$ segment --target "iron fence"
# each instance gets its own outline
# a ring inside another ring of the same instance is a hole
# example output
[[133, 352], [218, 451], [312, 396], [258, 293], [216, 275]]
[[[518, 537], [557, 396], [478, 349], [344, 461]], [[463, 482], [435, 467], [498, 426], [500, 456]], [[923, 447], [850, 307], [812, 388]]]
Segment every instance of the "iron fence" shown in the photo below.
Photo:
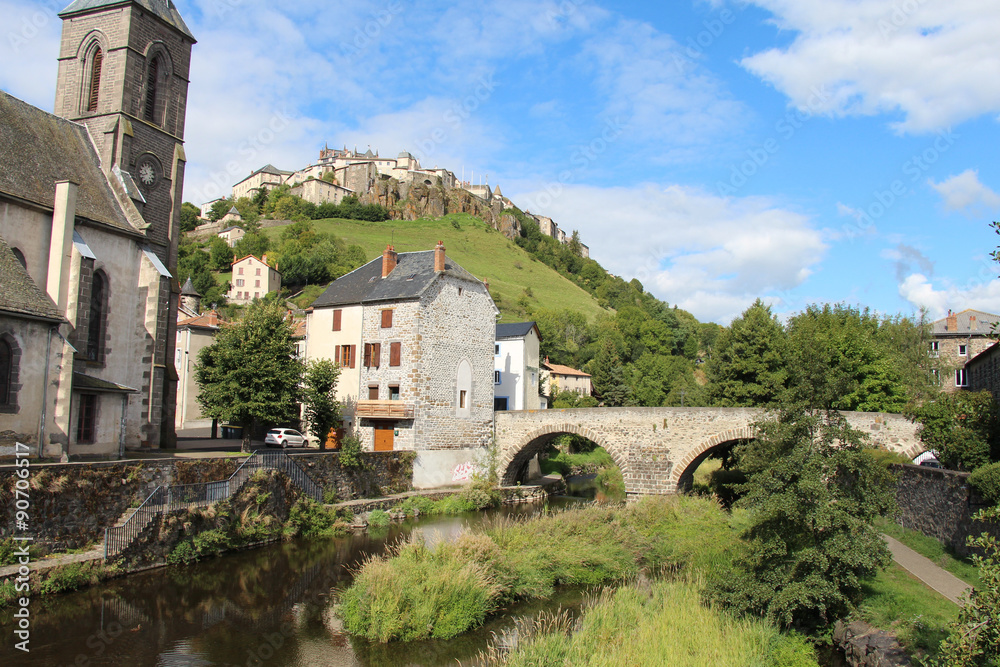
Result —
[[232, 475], [225, 480], [201, 483], [157, 487], [135, 511], [120, 525], [106, 529], [104, 554], [105, 560], [117, 556], [130, 546], [153, 520], [163, 513], [179, 510], [206, 507], [228, 498], [237, 493], [256, 472], [263, 470], [276, 470], [283, 473], [308, 496], [318, 501], [322, 501], [322, 488], [311, 479], [300, 466], [283, 451], [256, 451], [244, 460]]

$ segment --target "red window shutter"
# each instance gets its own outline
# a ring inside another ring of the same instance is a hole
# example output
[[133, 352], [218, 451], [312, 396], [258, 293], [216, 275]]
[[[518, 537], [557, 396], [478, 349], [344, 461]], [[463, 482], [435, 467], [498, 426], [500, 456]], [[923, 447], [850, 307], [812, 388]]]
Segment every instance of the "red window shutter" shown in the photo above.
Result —
[[349, 355], [350, 363], [349, 365], [352, 369], [356, 367], [356, 346], [352, 345], [347, 347], [349, 347]]
[[394, 342], [390, 344], [390, 366], [401, 366], [401, 342]]
[[380, 364], [381, 351], [380, 350], [380, 343], [373, 343], [372, 346], [372, 350], [373, 364], [372, 364], [375, 368], [379, 368]]
[[341, 331], [341, 326], [342, 310], [336, 309], [333, 313], [333, 331]]
[[381, 328], [391, 328], [393, 319], [393, 310], [389, 309], [381, 310]]
[[335, 346], [335, 364], [340, 365], [341, 361], [341, 346]]
[[372, 365], [372, 354], [373, 350], [372, 348], [372, 344], [365, 344], [364, 349], [364, 355], [363, 366], [366, 368], [370, 368]]

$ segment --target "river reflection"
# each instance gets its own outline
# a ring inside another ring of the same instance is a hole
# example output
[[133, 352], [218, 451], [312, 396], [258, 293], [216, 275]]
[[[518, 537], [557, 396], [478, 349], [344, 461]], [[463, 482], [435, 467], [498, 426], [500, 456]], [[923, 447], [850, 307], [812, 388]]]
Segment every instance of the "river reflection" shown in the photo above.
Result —
[[[12, 648], [13, 640], [0, 644], [0, 665], [179, 666], [223, 665], [274, 666], [351, 665], [394, 666], [468, 663], [488, 642], [492, 634], [512, 625], [516, 617], [559, 606], [579, 609], [582, 594], [578, 591], [561, 592], [559, 599], [517, 606], [476, 631], [449, 641], [432, 641], [384, 645], [373, 644], [347, 636], [332, 610], [340, 591], [350, 584], [353, 570], [369, 555], [381, 553], [390, 545], [413, 536], [431, 545], [452, 539], [471, 526], [498, 515], [524, 515], [541, 511], [543, 505], [522, 505], [480, 514], [428, 518], [392, 525], [381, 534], [279, 544], [209, 560], [194, 565], [163, 568], [133, 575], [72, 594], [33, 600], [29, 655]], [[0, 623], [9, 639], [13, 610], [0, 611]]]

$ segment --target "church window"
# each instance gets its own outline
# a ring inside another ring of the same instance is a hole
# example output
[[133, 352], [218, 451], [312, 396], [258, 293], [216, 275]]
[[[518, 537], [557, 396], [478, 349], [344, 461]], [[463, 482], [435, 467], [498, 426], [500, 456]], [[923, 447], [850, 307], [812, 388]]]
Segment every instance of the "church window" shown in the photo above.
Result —
[[93, 443], [95, 440], [97, 409], [97, 396], [93, 394], [81, 394], [77, 425], [77, 442], [82, 443]]
[[472, 366], [466, 359], [460, 361], [457, 369], [455, 405], [456, 409], [456, 416], [460, 418], [471, 418]]
[[157, 92], [159, 65], [159, 58], [155, 57], [149, 62], [147, 73], [146, 94], [144, 114], [144, 119], [150, 122], [155, 122], [155, 110], [157, 98]]
[[103, 61], [103, 52], [99, 46], [94, 51], [91, 59], [90, 68], [90, 74], [88, 84], [87, 107], [87, 112], [93, 112], [97, 111], [98, 107], [100, 84]]
[[102, 345], [106, 323], [107, 309], [107, 280], [103, 272], [97, 271], [93, 277], [89, 313], [89, 324], [87, 346], [87, 358], [92, 361], [100, 361], [102, 354]]
[[13, 351], [10, 345], [6, 340], [0, 339], [0, 406], [5, 406], [12, 403], [13, 389]]

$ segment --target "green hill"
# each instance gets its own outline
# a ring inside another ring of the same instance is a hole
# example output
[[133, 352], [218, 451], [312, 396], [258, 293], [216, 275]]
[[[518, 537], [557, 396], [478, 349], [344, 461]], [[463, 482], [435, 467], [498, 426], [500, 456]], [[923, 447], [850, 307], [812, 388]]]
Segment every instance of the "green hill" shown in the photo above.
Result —
[[[340, 219], [325, 219], [313, 221], [315, 231], [329, 233], [341, 238], [349, 245], [360, 245], [369, 261], [380, 256], [387, 244], [393, 244], [397, 252], [431, 250], [440, 239], [444, 243], [447, 255], [480, 279], [487, 281], [505, 321], [520, 321], [526, 317], [526, 305], [533, 309], [570, 310], [583, 314], [591, 322], [599, 313], [607, 313], [589, 293], [532, 256], [512, 241], [477, 218], [466, 214], [450, 214], [438, 219], [375, 222]], [[309, 286], [297, 302], [305, 307], [323, 291], [324, 286]], [[280, 238], [283, 227], [265, 228], [264, 233], [276, 240]]]

